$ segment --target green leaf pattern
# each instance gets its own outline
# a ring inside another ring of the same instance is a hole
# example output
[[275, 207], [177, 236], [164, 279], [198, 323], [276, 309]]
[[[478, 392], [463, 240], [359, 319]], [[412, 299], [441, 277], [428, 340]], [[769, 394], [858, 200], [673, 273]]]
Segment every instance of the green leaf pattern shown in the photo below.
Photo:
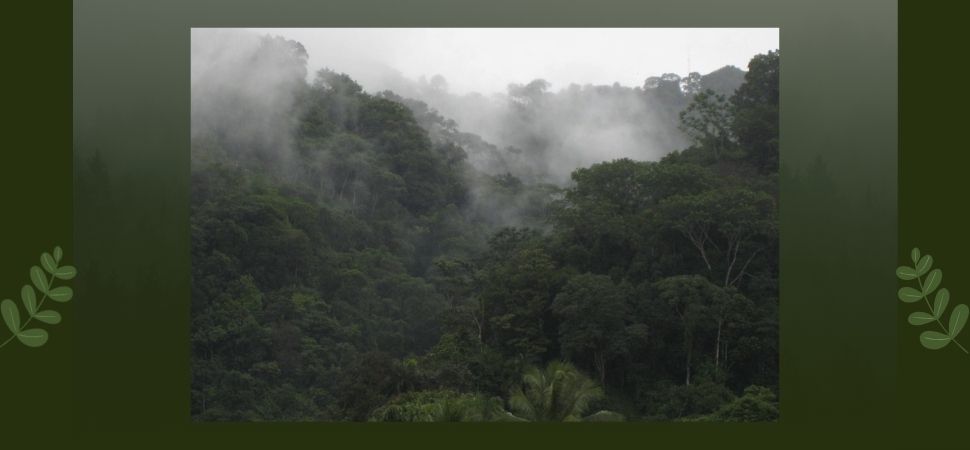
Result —
[[[899, 289], [897, 296], [903, 303], [915, 303], [923, 299], [928, 310], [913, 312], [908, 317], [908, 323], [914, 326], [924, 326], [935, 322], [941, 330], [925, 330], [919, 335], [919, 340], [923, 347], [932, 350], [942, 349], [952, 343], [965, 353], [970, 354], [956, 339], [964, 327], [970, 314], [970, 308], [965, 304], [956, 305], [951, 311], [946, 326], [943, 321], [950, 298], [950, 292], [944, 288], [940, 288], [943, 278], [942, 269], [932, 267], [934, 262], [932, 255], [922, 253], [919, 248], [913, 248], [910, 255], [915, 267], [901, 266], [896, 269], [897, 278], [903, 281], [916, 281], [916, 286], [905, 286]], [[929, 299], [936, 292], [932, 306]]]
[[78, 271], [71, 265], [59, 265], [63, 257], [63, 250], [59, 247], [55, 247], [52, 253], [44, 252], [40, 257], [40, 266], [35, 265], [30, 268], [29, 273], [31, 284], [25, 284], [21, 289], [21, 299], [25, 313], [23, 321], [20, 309], [14, 301], [7, 299], [0, 302], [0, 314], [11, 335], [0, 343], [2, 348], [15, 339], [28, 347], [41, 347], [49, 340], [49, 332], [42, 328], [27, 328], [34, 320], [49, 325], [56, 325], [63, 319], [60, 313], [51, 309], [41, 309], [47, 299], [62, 303], [73, 299], [73, 290], [67, 286], [54, 287], [55, 280], [69, 280], [74, 278]]

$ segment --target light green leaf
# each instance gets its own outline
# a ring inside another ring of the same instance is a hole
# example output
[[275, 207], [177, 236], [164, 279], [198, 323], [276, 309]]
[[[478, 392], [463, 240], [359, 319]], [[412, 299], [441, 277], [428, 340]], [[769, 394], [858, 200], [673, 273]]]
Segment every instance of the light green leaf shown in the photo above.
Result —
[[915, 247], [914, 247], [911, 252], [911, 258], [914, 264], [917, 263], [920, 258], [920, 249]]
[[910, 314], [908, 318], [908, 322], [913, 325], [924, 325], [931, 322], [935, 321], [937, 319], [932, 315], [925, 312], [915, 312]]
[[899, 289], [898, 294], [898, 298], [902, 301], [906, 303], [911, 303], [915, 302], [919, 300], [923, 297], [922, 293], [918, 290], [911, 287], [904, 287]]
[[967, 321], [968, 316], [970, 316], [970, 308], [965, 304], [960, 304], [955, 307], [950, 316], [949, 325], [948, 329], [950, 338], [955, 338], [962, 330]]
[[941, 269], [934, 269], [928, 274], [922, 287], [923, 292], [927, 297], [934, 292], [940, 284], [942, 280], [943, 274]]
[[951, 341], [950, 337], [942, 333], [934, 331], [925, 331], [920, 334], [920, 342], [925, 348], [933, 350], [940, 349], [946, 346]]
[[915, 268], [917, 272], [918, 276], [922, 276], [928, 272], [932, 268], [933, 262], [933, 257], [930, 255], [924, 255], [916, 264]]
[[33, 317], [45, 323], [50, 324], [57, 324], [61, 322], [61, 315], [57, 311], [49, 310], [44, 310], [36, 313]]
[[949, 291], [945, 288], [941, 288], [937, 293], [934, 302], [933, 311], [934, 317], [938, 319], [942, 316], [944, 311], [945, 311], [949, 301]]
[[48, 282], [44, 273], [40, 267], [36, 266], [32, 266], [30, 270], [30, 276], [31, 280], [39, 292], [43, 293], [47, 293], [49, 288], [48, 287]]
[[57, 246], [54, 248], [53, 255], [55, 261], [59, 263], [63, 255], [63, 253], [61, 247]]
[[29, 347], [39, 347], [45, 344], [48, 339], [48, 334], [45, 330], [38, 328], [25, 330], [17, 334], [18, 339], [25, 345]]
[[917, 273], [915, 269], [907, 266], [901, 266], [897, 268], [896, 273], [897, 277], [902, 280], [912, 280], [917, 278]]
[[11, 332], [15, 334], [20, 331], [20, 315], [19, 310], [16, 305], [12, 300], [6, 299], [0, 302], [0, 315], [2, 315], [4, 321]]
[[23, 285], [21, 293], [21, 297], [26, 310], [27, 310], [28, 314], [34, 314], [37, 310], [37, 299], [34, 290], [28, 285]]
[[61, 286], [50, 290], [47, 295], [53, 300], [59, 302], [66, 302], [70, 300], [73, 296], [73, 290], [69, 287], [65, 286]]
[[76, 270], [74, 266], [67, 265], [58, 268], [53, 274], [56, 278], [63, 280], [68, 280], [73, 279], [76, 275]]
[[51, 254], [45, 252], [41, 255], [41, 259], [40, 259], [42, 267], [49, 273], [52, 274], [57, 270], [57, 264]]

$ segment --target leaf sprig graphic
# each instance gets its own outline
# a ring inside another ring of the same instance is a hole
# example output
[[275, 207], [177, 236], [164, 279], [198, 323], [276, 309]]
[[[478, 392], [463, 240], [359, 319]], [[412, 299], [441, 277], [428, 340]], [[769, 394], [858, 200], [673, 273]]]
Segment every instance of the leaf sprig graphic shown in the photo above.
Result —
[[[942, 281], [943, 275], [941, 268], [932, 269], [933, 259], [931, 255], [921, 255], [919, 248], [914, 248], [911, 252], [911, 258], [914, 266], [901, 266], [896, 269], [896, 276], [903, 281], [917, 281], [917, 288], [908, 286], [900, 288], [898, 292], [898, 298], [905, 303], [912, 303], [924, 300], [929, 312], [920, 311], [911, 313], [908, 318], [908, 322], [915, 326], [922, 326], [935, 322], [942, 331], [928, 330], [920, 333], [920, 343], [927, 349], [936, 350], [944, 348], [951, 342], [965, 353], [970, 354], [964, 346], [957, 342], [956, 338], [963, 329], [970, 314], [970, 308], [965, 304], [960, 304], [954, 307], [950, 313], [946, 326], [942, 320], [950, 299], [950, 292], [944, 288], [938, 289]], [[935, 292], [934, 300], [931, 305], [929, 298]]]
[[4, 299], [0, 304], [0, 315], [12, 335], [0, 344], [0, 349], [16, 339], [28, 347], [40, 347], [48, 341], [48, 332], [42, 328], [28, 328], [33, 319], [52, 326], [61, 322], [61, 314], [51, 309], [42, 309], [47, 299], [61, 303], [69, 301], [73, 296], [73, 290], [66, 286], [54, 287], [54, 280], [70, 280], [76, 276], [76, 269], [69, 265], [59, 265], [63, 255], [61, 247], [54, 247], [53, 254], [45, 252], [40, 257], [41, 266], [32, 266], [28, 274], [33, 286], [26, 284], [21, 288], [21, 301], [27, 317], [21, 322], [21, 313], [16, 303], [9, 299]]

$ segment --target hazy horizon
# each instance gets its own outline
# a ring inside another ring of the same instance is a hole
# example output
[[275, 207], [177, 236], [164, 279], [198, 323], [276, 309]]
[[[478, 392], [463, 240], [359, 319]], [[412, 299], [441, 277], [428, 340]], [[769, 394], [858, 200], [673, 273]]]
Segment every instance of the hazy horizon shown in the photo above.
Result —
[[[258, 142], [287, 154], [291, 130], [276, 120], [288, 120], [287, 112], [295, 104], [299, 85], [313, 83], [322, 68], [346, 74], [372, 95], [385, 91], [426, 103], [430, 109], [455, 122], [456, 128], [479, 136], [500, 149], [537, 148], [523, 156], [516, 150], [499, 157], [491, 149], [465, 145], [471, 163], [485, 172], [511, 172], [526, 179], [565, 184], [574, 169], [618, 158], [654, 161], [689, 144], [677, 126], [677, 113], [687, 105], [687, 97], [640, 96], [621, 90], [568, 89], [572, 85], [621, 85], [626, 89], [643, 87], [645, 79], [671, 73], [686, 76], [689, 72], [709, 73], [726, 66], [746, 68], [751, 57], [777, 48], [777, 29], [255, 29], [193, 28], [192, 37], [193, 133], [218, 129], [244, 142]], [[305, 51], [298, 62], [280, 58], [284, 53], [258, 52], [262, 35], [301, 43]], [[741, 82], [737, 73], [715, 77], [714, 89]], [[521, 102], [531, 103], [529, 118], [521, 116]], [[245, 99], [250, 106], [243, 108], [226, 98]], [[549, 83], [529, 84], [540, 77]], [[464, 95], [475, 91], [486, 95]]]
[[446, 81], [450, 92], [457, 94], [476, 92], [484, 94], [503, 93], [509, 83], [525, 83], [540, 78], [550, 82], [552, 90], [558, 90], [576, 84], [641, 86], [646, 78], [667, 73], [685, 75], [692, 71], [705, 74], [725, 66], [733, 66], [746, 70], [747, 62], [755, 55], [779, 48], [778, 28], [261, 28], [251, 28], [255, 33], [275, 35], [300, 42], [308, 51], [308, 71], [311, 78], [320, 69], [327, 68], [350, 75], [369, 91], [383, 90], [387, 75], [395, 73], [411, 80], [441, 75]]

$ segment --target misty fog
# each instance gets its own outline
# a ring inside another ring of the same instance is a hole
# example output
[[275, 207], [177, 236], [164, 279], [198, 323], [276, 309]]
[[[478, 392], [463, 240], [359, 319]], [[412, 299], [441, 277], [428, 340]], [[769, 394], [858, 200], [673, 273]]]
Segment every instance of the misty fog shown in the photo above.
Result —
[[[472, 421], [777, 420], [778, 143], [779, 61], [776, 30], [359, 29], [307, 30], [192, 29], [191, 42], [191, 150], [190, 219], [192, 263], [192, 416], [194, 420]], [[546, 402], [550, 390], [575, 394], [572, 400]], [[531, 386], [539, 377], [573, 387]]]
[[[454, 50], [444, 55], [454, 60], [438, 60], [442, 67], [425, 67], [428, 74], [411, 79], [390, 64], [402, 60], [401, 49], [379, 35], [389, 30], [365, 29], [339, 30], [357, 43], [330, 42], [330, 47], [347, 47], [347, 55], [333, 55], [332, 66], [309, 55], [303, 42], [290, 41], [296, 48], [297, 61], [281, 61], [271, 46], [283, 44], [256, 30], [226, 29], [192, 29], [192, 137], [196, 139], [213, 132], [245, 147], [280, 152], [278, 156], [288, 160], [291, 128], [297, 113], [295, 100], [306, 79], [314, 80], [317, 69], [308, 68], [309, 60], [325, 65], [320, 68], [346, 74], [370, 94], [388, 91], [404, 99], [417, 100], [453, 123], [455, 129], [482, 137], [481, 145], [462, 143], [470, 164], [481, 172], [492, 175], [509, 173], [526, 181], [564, 185], [573, 169], [619, 158], [652, 161], [689, 144], [677, 126], [677, 113], [685, 107], [688, 99], [677, 89], [657, 85], [657, 80], [673, 80], [674, 85], [685, 84], [689, 74], [653, 73], [631, 75], [644, 82], [635, 85], [579, 83], [594, 71], [595, 52], [605, 52], [618, 59], [631, 58], [624, 45], [640, 48], [646, 60], [652, 52], [669, 65], [672, 56], [657, 49], [681, 50], [670, 42], [616, 42], [607, 48], [585, 48], [593, 53], [575, 53], [545, 68], [574, 69], [554, 71], [556, 79], [577, 78], [568, 85], [555, 86], [540, 77], [515, 83], [514, 69], [503, 91], [457, 93], [450, 87], [454, 84], [436, 71], [456, 72], [455, 66], [482, 64], [479, 60], [521, 62], [530, 55], [537, 58], [535, 44], [523, 50], [526, 56], [515, 54], [508, 43], [509, 29], [470, 30], [476, 39], [489, 39], [463, 59]], [[699, 34], [720, 31], [725, 38], [716, 41], [737, 53], [739, 38], [731, 33], [756, 32], [748, 46], [777, 46], [777, 30], [696, 30]], [[726, 50], [705, 42], [711, 37], [694, 39], [694, 47], [686, 47], [697, 65], [740, 56], [717, 54]], [[729, 66], [726, 74], [704, 86], [728, 94], [742, 82], [743, 71]], [[570, 30], [539, 30], [514, 30], [536, 37]], [[271, 30], [312, 39], [311, 30]], [[552, 59], [565, 57], [552, 46], [546, 48]], [[428, 45], [426, 36], [411, 40], [413, 44]], [[423, 48], [406, 50], [409, 56], [420, 54]], [[573, 30], [581, 36], [595, 35], [588, 30]], [[474, 87], [487, 88], [496, 83], [480, 82]], [[360, 45], [362, 36], [379, 36]], [[475, 54], [477, 52], [507, 52], [503, 55]], [[621, 37], [635, 37], [628, 29]], [[447, 43], [439, 40], [434, 45], [447, 47]], [[614, 74], [629, 79], [631, 74]]]

